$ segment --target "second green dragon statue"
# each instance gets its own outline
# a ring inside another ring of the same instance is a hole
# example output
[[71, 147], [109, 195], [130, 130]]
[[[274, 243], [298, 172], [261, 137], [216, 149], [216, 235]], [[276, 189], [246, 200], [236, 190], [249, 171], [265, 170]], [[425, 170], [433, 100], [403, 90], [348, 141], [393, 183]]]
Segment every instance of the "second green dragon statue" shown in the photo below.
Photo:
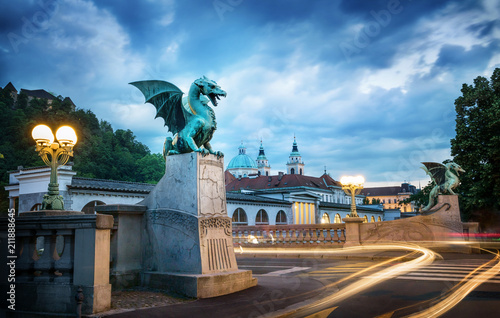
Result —
[[221, 96], [226, 97], [226, 92], [214, 81], [204, 76], [192, 82], [186, 99], [182, 97], [183, 93], [177, 86], [165, 81], [154, 80], [138, 81], [130, 83], [141, 91], [145, 97], [146, 101], [154, 105], [157, 111], [155, 118], [160, 117], [164, 119], [165, 125], [174, 136], [166, 138], [163, 153], [164, 157], [177, 154], [193, 152], [199, 152], [204, 156], [209, 154], [213, 154], [220, 158], [224, 156], [222, 152], [213, 150], [210, 144], [213, 134], [216, 129], [216, 118], [213, 109], [208, 105], [209, 101], [216, 107]]

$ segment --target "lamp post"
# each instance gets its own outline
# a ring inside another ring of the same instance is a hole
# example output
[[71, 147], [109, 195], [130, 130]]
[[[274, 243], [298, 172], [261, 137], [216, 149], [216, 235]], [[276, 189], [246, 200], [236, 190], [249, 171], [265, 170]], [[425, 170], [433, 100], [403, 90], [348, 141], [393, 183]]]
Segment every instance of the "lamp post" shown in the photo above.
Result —
[[349, 176], [345, 176], [340, 179], [340, 183], [342, 184], [342, 188], [345, 192], [346, 194], [351, 195], [351, 212], [349, 216], [352, 217], [358, 217], [357, 210], [356, 212], [355, 195], [361, 194], [360, 193], [363, 188], [363, 185], [365, 181], [363, 177], [361, 176], [355, 176], [357, 177]]
[[50, 128], [45, 125], [38, 125], [33, 129], [32, 134], [33, 139], [36, 141], [36, 150], [46, 165], [48, 165], [51, 169], [50, 181], [48, 187], [48, 194], [45, 194], [42, 203], [42, 210], [64, 210], [64, 204], [63, 197], [59, 193], [59, 186], [57, 178], [57, 167], [66, 164], [71, 156], [73, 156], [73, 148], [77, 141], [77, 137], [75, 131], [70, 126], [63, 126], [58, 129], [56, 133], [57, 142], [54, 142], [54, 136]]

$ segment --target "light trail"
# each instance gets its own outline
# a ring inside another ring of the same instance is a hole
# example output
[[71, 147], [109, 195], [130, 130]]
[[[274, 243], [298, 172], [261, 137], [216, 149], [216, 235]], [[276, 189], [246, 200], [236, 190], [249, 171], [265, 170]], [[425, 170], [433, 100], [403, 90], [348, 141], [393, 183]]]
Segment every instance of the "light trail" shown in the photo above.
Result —
[[[425, 310], [407, 316], [405, 317], [422, 318], [430, 318], [439, 317], [454, 307], [468, 295], [472, 291], [478, 286], [492, 278], [500, 272], [500, 253], [497, 251], [495, 258], [475, 269], [463, 279], [460, 283], [455, 286], [448, 292], [449, 296], [447, 296], [441, 301]], [[482, 268], [496, 262], [498, 263], [486, 271], [482, 271]]]
[[[399, 243], [400, 244], [390, 244], [363, 246], [343, 248], [342, 250], [322, 250], [321, 254], [342, 254], [356, 252], [390, 251], [401, 250], [421, 253], [422, 255], [412, 260], [392, 266], [392, 267], [384, 269], [368, 277], [364, 277], [357, 281], [324, 298], [313, 303], [281, 314], [277, 313], [279, 317], [302, 317], [313, 314], [331, 307], [336, 303], [350, 297], [389, 279], [396, 277], [417, 269], [421, 267], [432, 263], [438, 254], [428, 249], [420, 247], [416, 245]], [[317, 251], [308, 250], [306, 251], [294, 249], [276, 249], [264, 251], [257, 249], [244, 249], [244, 253], [275, 254], [273, 253], [288, 254], [295, 254], [299, 251], [303, 254], [317, 254]], [[351, 279], [377, 267], [387, 264], [397, 259], [401, 259], [407, 256], [400, 256], [373, 266], [351, 275], [338, 282], [332, 283], [329, 287], [336, 285], [349, 279]]]
[[[329, 296], [305, 306], [294, 309], [288, 308], [276, 313], [278, 317], [304, 317], [332, 307], [335, 304], [387, 280], [415, 271], [424, 266], [431, 265], [435, 258], [441, 256], [428, 249], [417, 245], [400, 243], [401, 244], [369, 245], [345, 248], [337, 250], [323, 250], [319, 251], [298, 249], [282, 249], [278, 248], [272, 249], [245, 248], [244, 253], [273, 254], [294, 254], [333, 255], [351, 254], [355, 252], [363, 252], [404, 250], [413, 252], [412, 254], [396, 257], [363, 269], [329, 285], [324, 286], [325, 289], [335, 286], [380, 267], [411, 256], [416, 253], [422, 253], [420, 257], [385, 269], [365, 277], [341, 289]], [[439, 302], [422, 311], [406, 316], [413, 318], [433, 318], [438, 317], [449, 311], [461, 301], [479, 285], [493, 278], [500, 273], [500, 252], [497, 251], [495, 258], [475, 268], [457, 284], [448, 291], [445, 295], [403, 308], [398, 309], [390, 314], [406, 309], [421, 307], [423, 303]], [[453, 242], [454, 245], [466, 245], [470, 242]], [[498, 262], [488, 270], [484, 268]]]

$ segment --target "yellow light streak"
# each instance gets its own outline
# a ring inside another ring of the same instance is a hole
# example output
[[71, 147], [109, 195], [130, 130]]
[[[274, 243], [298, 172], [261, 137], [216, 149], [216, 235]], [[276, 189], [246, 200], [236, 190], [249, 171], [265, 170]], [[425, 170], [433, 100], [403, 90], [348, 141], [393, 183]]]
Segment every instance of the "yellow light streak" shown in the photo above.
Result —
[[[428, 318], [439, 317], [454, 307], [479, 285], [487, 281], [497, 275], [500, 271], [500, 253], [497, 251], [495, 258], [479, 267], [474, 270], [469, 274], [458, 284], [452, 289], [453, 290], [448, 296], [438, 303], [424, 310], [405, 317]], [[478, 272], [483, 268], [494, 262], [498, 263], [489, 269], [474, 276], [474, 274]], [[461, 287], [457, 287], [462, 283]]]
[[[302, 317], [313, 314], [328, 308], [341, 301], [387, 280], [404, 274], [416, 270], [421, 267], [432, 263], [438, 254], [428, 249], [412, 244], [397, 243], [399, 244], [387, 244], [351, 247], [340, 250], [321, 250], [322, 254], [336, 254], [382, 250], [386, 251], [391, 250], [403, 250], [421, 253], [422, 255], [412, 260], [392, 266], [392, 267], [384, 269], [368, 277], [364, 277], [353, 283], [322, 299], [295, 310], [282, 313], [279, 317]], [[336, 285], [349, 279], [351, 279], [377, 267], [407, 256], [400, 256], [373, 266], [351, 275], [338, 282], [333, 283], [330, 286]], [[275, 253], [279, 250], [279, 253], [290, 254], [297, 253], [298, 249], [273, 249], [270, 253]], [[317, 253], [316, 251], [306, 251], [298, 250], [302, 253], [308, 254]], [[248, 253], [255, 252], [259, 249], [247, 249], [244, 251]]]

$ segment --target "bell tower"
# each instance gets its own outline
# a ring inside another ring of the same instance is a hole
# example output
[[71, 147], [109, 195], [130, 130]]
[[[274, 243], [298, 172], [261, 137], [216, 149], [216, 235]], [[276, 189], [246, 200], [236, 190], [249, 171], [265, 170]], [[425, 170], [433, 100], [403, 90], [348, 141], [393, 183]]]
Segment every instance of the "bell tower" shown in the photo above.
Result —
[[305, 163], [302, 160], [302, 158], [299, 152], [298, 147], [295, 136], [294, 135], [294, 140], [292, 148], [292, 152], [290, 153], [288, 162], [287, 163], [287, 174], [297, 174], [304, 175], [304, 167]]
[[262, 142], [262, 139], [261, 142], [259, 150], [259, 154], [257, 158], [257, 160], [258, 174], [262, 176], [269, 176], [270, 174], [270, 168], [271, 168], [268, 162], [268, 160], [265, 154]]

